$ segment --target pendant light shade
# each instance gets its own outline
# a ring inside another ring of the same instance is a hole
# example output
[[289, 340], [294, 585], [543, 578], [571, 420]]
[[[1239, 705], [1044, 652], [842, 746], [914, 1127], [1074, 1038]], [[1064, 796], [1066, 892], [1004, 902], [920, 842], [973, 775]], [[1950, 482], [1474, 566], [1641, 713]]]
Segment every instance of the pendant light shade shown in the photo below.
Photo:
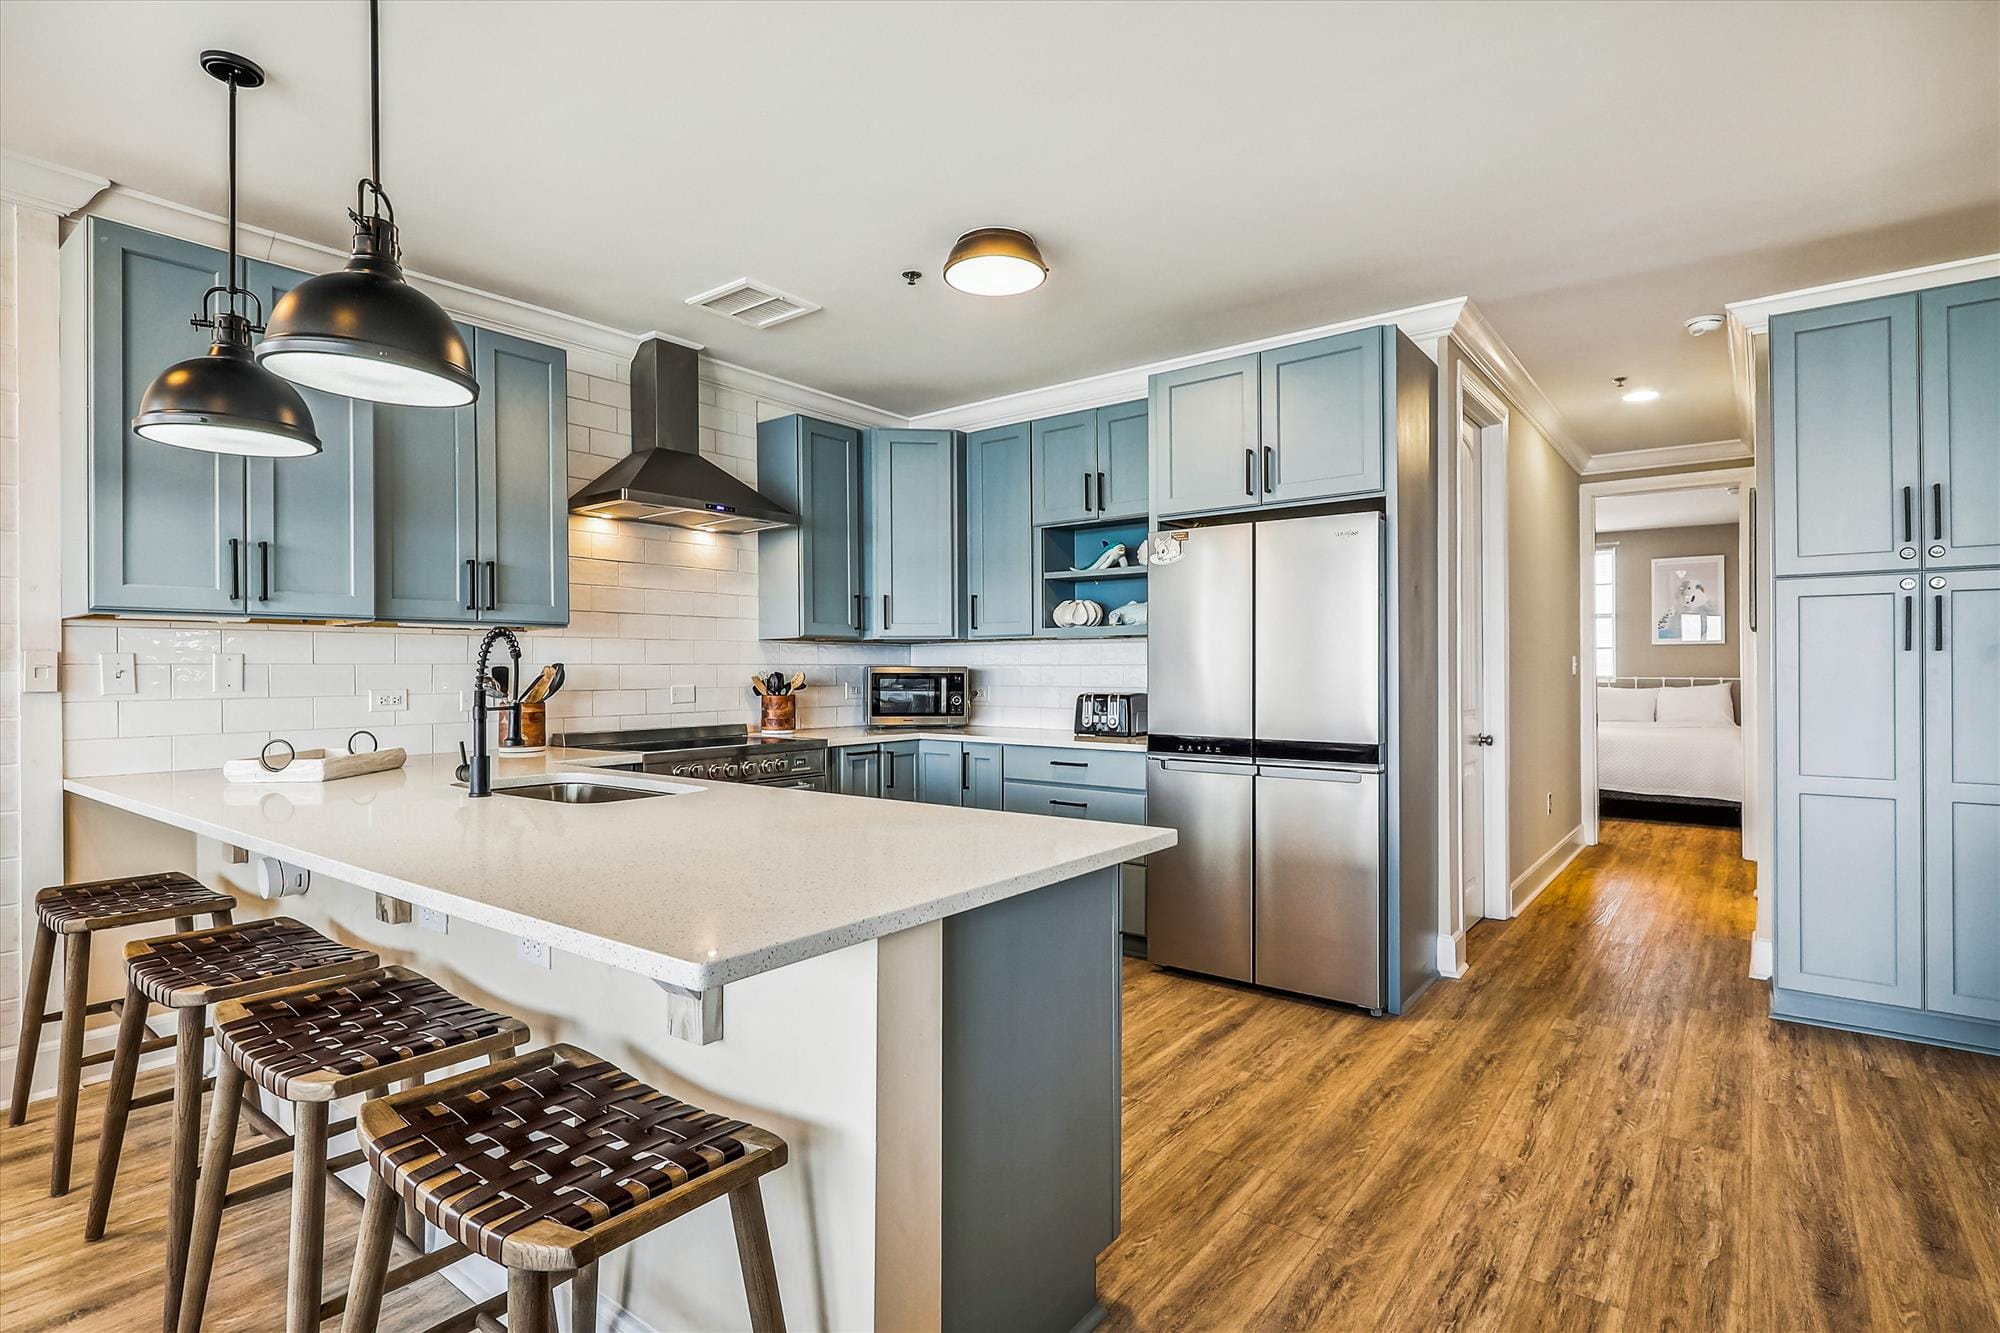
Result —
[[[240, 310], [239, 298], [257, 299], [239, 284], [236, 220], [236, 93], [239, 88], [257, 88], [265, 82], [261, 67], [243, 57], [213, 49], [201, 55], [203, 69], [229, 86], [228, 248], [226, 282], [204, 292], [202, 310], [192, 323], [215, 333], [208, 354], [178, 362], [159, 374], [146, 389], [131, 425], [141, 437], [168, 445], [225, 454], [272, 458], [310, 456], [322, 450], [307, 404], [291, 384], [259, 366], [251, 353], [251, 336], [259, 327]], [[221, 295], [222, 307], [211, 314], [209, 300]]]
[[379, 12], [377, 0], [370, 1], [371, 109], [371, 175], [358, 183], [356, 206], [350, 213], [356, 228], [351, 257], [342, 270], [317, 276], [291, 289], [274, 305], [266, 335], [254, 353], [260, 364], [294, 382], [349, 397], [392, 404], [428, 407], [457, 407], [473, 402], [479, 394], [470, 352], [448, 312], [404, 280], [393, 205], [380, 183]]
[[961, 291], [980, 296], [1005, 296], [1022, 294], [1041, 286], [1049, 271], [1032, 236], [1012, 228], [989, 227], [962, 234], [951, 250], [942, 273], [947, 284]]

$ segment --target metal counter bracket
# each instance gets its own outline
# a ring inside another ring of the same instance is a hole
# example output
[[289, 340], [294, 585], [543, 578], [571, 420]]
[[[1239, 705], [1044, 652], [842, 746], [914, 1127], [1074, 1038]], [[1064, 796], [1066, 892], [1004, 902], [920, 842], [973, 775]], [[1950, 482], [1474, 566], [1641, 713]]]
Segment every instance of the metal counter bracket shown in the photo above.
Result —
[[723, 1035], [723, 988], [719, 986], [697, 992], [656, 979], [655, 983], [666, 994], [668, 1002], [668, 1034], [674, 1038], [698, 1045], [707, 1045], [721, 1040]]

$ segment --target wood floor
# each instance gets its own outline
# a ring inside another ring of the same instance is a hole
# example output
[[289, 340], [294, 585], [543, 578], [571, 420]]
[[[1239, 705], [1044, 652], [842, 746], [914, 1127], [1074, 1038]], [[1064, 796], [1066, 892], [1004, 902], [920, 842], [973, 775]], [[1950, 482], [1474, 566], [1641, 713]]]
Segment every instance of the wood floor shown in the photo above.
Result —
[[1099, 1264], [1113, 1329], [1807, 1330], [1918, 1329], [1955, 1333], [2000, 1329], [2000, 1059], [1771, 1022], [1764, 985], [1745, 980], [1755, 905], [1735, 830], [1616, 821], [1518, 920], [1475, 927], [1467, 978], [1438, 984], [1403, 1018], [1387, 1021], [1127, 964], [1124, 1234]]
[[[1770, 1022], [1762, 985], [1744, 980], [1753, 912], [1747, 873], [1730, 830], [1616, 822], [1519, 920], [1475, 929], [1468, 978], [1435, 986], [1406, 1017], [1390, 1021], [1127, 965], [1124, 1234], [1099, 1265], [1113, 1330], [1745, 1329], [1760, 1333], [1901, 1328], [1969, 1333], [2000, 1328], [2000, 1060]], [[0, 1330], [150, 1330], [158, 1323], [166, 1108], [135, 1115], [109, 1236], [88, 1249], [79, 1242], [99, 1098], [84, 1096], [78, 1190], [60, 1202], [47, 1199], [48, 1107], [0, 1137]], [[209, 1309], [215, 1333], [275, 1328], [282, 1307], [285, 1194], [230, 1214]], [[391, 1298], [385, 1326], [414, 1327], [465, 1302], [436, 1278]], [[336, 1197], [329, 1221], [329, 1283], [345, 1275], [357, 1210]]]

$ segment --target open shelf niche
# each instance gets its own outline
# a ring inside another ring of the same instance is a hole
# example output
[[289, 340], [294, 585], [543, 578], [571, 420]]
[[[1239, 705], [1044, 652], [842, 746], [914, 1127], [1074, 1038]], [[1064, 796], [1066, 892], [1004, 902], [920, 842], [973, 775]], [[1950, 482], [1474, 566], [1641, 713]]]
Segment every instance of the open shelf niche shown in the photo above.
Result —
[[1037, 637], [1109, 638], [1145, 636], [1146, 626], [1102, 625], [1082, 627], [1057, 627], [1052, 619], [1056, 605], [1069, 599], [1097, 601], [1109, 613], [1127, 602], [1147, 600], [1147, 567], [1135, 564], [1094, 571], [1087, 567], [1113, 545], [1124, 544], [1129, 560], [1137, 561], [1148, 531], [1144, 519], [1090, 521], [1043, 527], [1038, 534], [1042, 587], [1040, 616], [1036, 632]]

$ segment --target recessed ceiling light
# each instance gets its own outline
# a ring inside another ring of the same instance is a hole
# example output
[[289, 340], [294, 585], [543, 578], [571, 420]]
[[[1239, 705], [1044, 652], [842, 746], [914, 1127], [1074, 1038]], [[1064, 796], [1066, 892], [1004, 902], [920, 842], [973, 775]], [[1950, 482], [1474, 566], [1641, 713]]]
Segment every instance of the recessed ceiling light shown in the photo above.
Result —
[[1614, 377], [1614, 384], [1621, 392], [1621, 399], [1628, 404], [1642, 404], [1657, 400], [1661, 396], [1658, 390], [1645, 387], [1626, 389], [1627, 376]]
[[954, 245], [942, 273], [947, 284], [960, 291], [983, 296], [1009, 296], [1028, 292], [1043, 284], [1049, 271], [1032, 236], [1012, 228], [988, 227], [963, 234]]

